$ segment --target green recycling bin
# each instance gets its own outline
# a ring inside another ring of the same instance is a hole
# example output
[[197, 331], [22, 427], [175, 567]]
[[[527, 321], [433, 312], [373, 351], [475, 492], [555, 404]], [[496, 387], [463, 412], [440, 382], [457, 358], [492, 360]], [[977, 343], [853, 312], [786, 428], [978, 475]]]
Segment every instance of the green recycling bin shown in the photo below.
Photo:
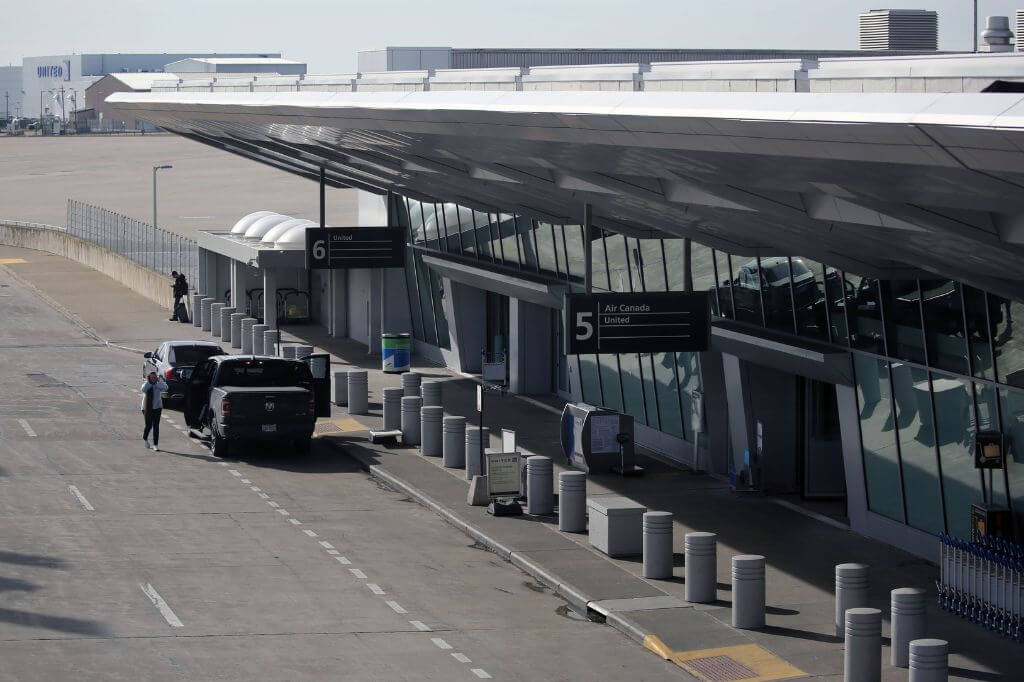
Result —
[[382, 371], [389, 373], [400, 373], [409, 371], [411, 358], [411, 335], [407, 333], [383, 333], [382, 338]]

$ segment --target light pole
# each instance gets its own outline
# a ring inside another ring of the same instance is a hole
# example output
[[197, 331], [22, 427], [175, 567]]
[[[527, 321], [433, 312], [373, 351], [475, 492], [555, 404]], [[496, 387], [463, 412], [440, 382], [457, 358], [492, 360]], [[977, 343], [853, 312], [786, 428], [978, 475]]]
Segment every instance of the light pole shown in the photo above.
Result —
[[170, 164], [159, 165], [153, 166], [153, 222], [153, 242], [154, 246], [153, 255], [153, 269], [155, 269], [156, 236], [157, 232], [157, 170], [170, 169], [174, 167]]

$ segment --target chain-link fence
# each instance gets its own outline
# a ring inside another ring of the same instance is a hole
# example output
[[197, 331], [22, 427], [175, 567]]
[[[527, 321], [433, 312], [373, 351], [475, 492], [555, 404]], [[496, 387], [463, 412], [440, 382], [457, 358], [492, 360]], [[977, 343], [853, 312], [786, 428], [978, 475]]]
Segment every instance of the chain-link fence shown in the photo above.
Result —
[[68, 200], [66, 225], [68, 233], [122, 255], [145, 267], [166, 275], [173, 270], [184, 274], [193, 288], [198, 280], [198, 248], [195, 241], [121, 214], [75, 200]]

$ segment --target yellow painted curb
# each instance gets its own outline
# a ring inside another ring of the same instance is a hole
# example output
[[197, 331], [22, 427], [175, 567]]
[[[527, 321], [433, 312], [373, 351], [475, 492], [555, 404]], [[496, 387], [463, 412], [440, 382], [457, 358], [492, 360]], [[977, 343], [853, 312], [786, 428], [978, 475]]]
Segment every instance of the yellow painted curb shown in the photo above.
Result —
[[710, 678], [703, 675], [697, 664], [698, 660], [716, 657], [727, 658], [749, 669], [755, 673], [754, 677], [742, 678], [744, 682], [761, 682], [808, 677], [807, 673], [795, 667], [756, 644], [732, 646], [673, 653], [672, 660], [689, 673], [706, 682], [711, 682]]
[[28, 262], [24, 259], [20, 258], [0, 258], [0, 265], [24, 264]]
[[645, 635], [643, 642], [643, 646], [647, 649], [666, 660], [672, 660], [673, 658], [674, 652], [655, 635]]

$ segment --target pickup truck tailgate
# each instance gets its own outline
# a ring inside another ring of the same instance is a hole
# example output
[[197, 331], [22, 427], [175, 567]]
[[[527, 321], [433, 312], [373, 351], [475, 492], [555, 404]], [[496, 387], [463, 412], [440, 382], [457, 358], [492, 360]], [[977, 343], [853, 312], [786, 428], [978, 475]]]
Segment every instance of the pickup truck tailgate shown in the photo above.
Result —
[[229, 422], [235, 424], [246, 422], [276, 422], [311, 421], [310, 402], [312, 395], [310, 391], [302, 387], [257, 388], [222, 386], [214, 389], [216, 394], [214, 399], [215, 407], [226, 398], [230, 400], [230, 413]]

